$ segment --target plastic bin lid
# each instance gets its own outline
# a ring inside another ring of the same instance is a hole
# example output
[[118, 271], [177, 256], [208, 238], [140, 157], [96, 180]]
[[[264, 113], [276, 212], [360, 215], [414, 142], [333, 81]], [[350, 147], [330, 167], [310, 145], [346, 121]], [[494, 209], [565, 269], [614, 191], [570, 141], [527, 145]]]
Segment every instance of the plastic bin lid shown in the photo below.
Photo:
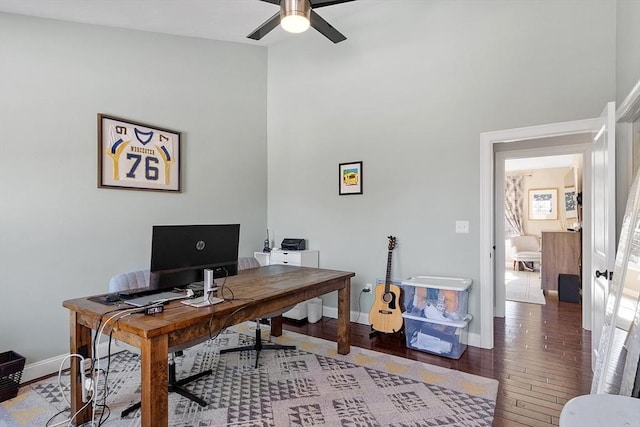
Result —
[[466, 314], [464, 318], [460, 320], [450, 319], [443, 320], [433, 319], [413, 315], [406, 313], [402, 313], [403, 318], [425, 322], [443, 325], [449, 326], [453, 326], [459, 328], [463, 328], [467, 326], [473, 317], [471, 314]]
[[420, 287], [424, 287], [441, 289], [445, 290], [464, 291], [471, 287], [472, 279], [468, 278], [449, 277], [439, 276], [421, 276], [414, 276], [401, 281], [401, 284]]

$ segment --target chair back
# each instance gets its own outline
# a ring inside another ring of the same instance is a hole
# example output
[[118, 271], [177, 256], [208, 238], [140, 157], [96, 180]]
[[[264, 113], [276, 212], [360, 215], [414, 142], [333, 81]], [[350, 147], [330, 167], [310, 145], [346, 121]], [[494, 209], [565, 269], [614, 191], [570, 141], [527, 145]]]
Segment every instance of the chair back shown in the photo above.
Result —
[[[537, 237], [529, 235], [522, 235], [508, 239], [505, 254], [505, 260], [513, 260], [513, 266], [514, 270], [517, 268], [520, 272], [520, 264], [518, 263], [541, 263], [542, 254], [541, 254], [539, 241]], [[532, 271], [531, 268], [527, 268], [525, 264], [525, 269]]]
[[[255, 257], [240, 257], [238, 260], [238, 271], [249, 269], [261, 267], [258, 261]], [[281, 315], [285, 312], [293, 308], [295, 304], [288, 307], [262, 316], [263, 319], [269, 318]]]
[[243, 270], [255, 268], [261, 267], [258, 261], [255, 257], [240, 257], [238, 260], [238, 270]]
[[534, 252], [540, 250], [540, 246], [539, 241], [537, 237], [532, 235], [523, 235], [509, 238], [509, 244], [511, 247], [512, 253], [515, 254], [519, 252]]
[[[144, 270], [139, 270], [117, 274], [110, 279], [109, 284], [109, 293], [126, 291], [128, 290], [148, 287], [150, 283], [150, 272], [149, 268]], [[242, 257], [238, 259], [238, 270], [242, 270], [261, 267], [258, 261], [255, 257]]]
[[150, 282], [150, 269], [140, 270], [118, 274], [112, 277], [109, 282], [109, 291], [110, 293], [126, 291], [128, 290], [148, 287]]

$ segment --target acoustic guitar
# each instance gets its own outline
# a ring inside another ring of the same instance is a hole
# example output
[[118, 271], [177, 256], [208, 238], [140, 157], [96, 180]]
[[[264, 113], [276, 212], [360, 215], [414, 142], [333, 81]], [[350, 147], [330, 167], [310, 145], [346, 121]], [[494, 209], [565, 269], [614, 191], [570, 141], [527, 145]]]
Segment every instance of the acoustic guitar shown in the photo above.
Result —
[[403, 321], [400, 304], [400, 287], [396, 285], [391, 284], [391, 268], [392, 252], [396, 245], [396, 238], [392, 236], [388, 236], [389, 241], [388, 250], [387, 266], [385, 284], [381, 284], [376, 287], [373, 305], [370, 311], [369, 318], [372, 329], [379, 332], [388, 333], [394, 333], [402, 329]]

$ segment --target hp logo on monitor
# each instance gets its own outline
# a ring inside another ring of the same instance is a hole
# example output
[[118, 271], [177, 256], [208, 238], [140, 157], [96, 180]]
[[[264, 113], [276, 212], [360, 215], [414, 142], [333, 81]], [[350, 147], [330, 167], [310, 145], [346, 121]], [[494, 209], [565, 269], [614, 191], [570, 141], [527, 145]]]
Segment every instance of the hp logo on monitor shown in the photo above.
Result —
[[204, 241], [200, 240], [196, 242], [196, 246], [195, 246], [198, 251], [203, 251], [206, 245]]

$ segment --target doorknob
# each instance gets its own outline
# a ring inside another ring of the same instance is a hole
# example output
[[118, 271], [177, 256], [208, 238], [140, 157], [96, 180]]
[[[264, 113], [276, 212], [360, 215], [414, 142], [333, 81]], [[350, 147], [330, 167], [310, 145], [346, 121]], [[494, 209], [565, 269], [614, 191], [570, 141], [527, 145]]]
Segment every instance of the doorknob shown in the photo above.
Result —
[[598, 278], [603, 277], [606, 279], [611, 280], [612, 278], [613, 272], [608, 272], [608, 270], [606, 270], [603, 272], [596, 270], [595, 273], [595, 277]]

